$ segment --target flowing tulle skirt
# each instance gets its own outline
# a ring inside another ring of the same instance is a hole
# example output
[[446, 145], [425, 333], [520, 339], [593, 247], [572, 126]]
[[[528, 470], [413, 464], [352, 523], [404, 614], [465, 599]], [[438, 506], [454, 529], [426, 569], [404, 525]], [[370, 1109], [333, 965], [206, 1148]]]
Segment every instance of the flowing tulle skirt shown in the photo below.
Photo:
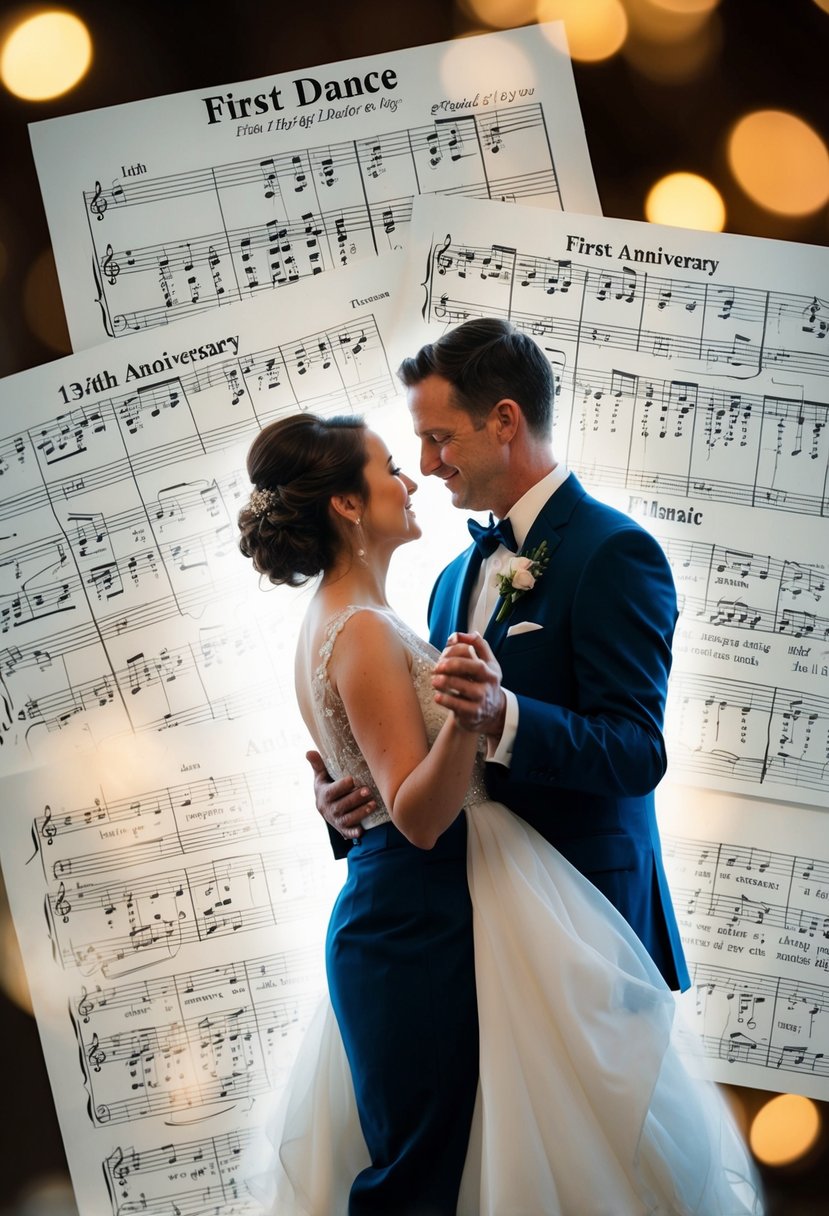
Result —
[[[689, 1074], [674, 1045], [675, 1000], [641, 944], [615, 909], [545, 839], [501, 805], [487, 802], [468, 809], [468, 877], [472, 897], [480, 1036], [480, 1084], [458, 1209], [459, 1216], [739, 1216], [762, 1213], [759, 1185], [745, 1149], [716, 1087]], [[355, 1175], [369, 1163], [358, 1120], [351, 1079], [336, 1021], [327, 1000], [322, 1003], [304, 1039], [286, 1091], [268, 1134], [277, 1150], [269, 1194], [273, 1216], [347, 1216], [349, 1190]]]

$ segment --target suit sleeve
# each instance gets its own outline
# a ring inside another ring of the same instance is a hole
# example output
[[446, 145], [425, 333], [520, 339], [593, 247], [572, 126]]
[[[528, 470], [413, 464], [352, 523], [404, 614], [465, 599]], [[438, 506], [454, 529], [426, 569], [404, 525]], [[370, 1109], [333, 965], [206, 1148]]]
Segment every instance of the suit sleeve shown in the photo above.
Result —
[[577, 789], [598, 795], [640, 796], [653, 790], [666, 771], [666, 756], [662, 728], [671, 658], [671, 643], [677, 616], [676, 598], [671, 570], [658, 543], [643, 529], [625, 529], [610, 534], [586, 562], [579, 579], [572, 608], [570, 652], [551, 656], [551, 662], [570, 662], [573, 693], [570, 708], [518, 694], [519, 719], [510, 768], [511, 780], [525, 781], [534, 785]]
[[326, 823], [327, 828], [332, 851], [335, 860], [341, 860], [347, 856], [352, 846], [353, 841], [344, 839], [336, 830]]

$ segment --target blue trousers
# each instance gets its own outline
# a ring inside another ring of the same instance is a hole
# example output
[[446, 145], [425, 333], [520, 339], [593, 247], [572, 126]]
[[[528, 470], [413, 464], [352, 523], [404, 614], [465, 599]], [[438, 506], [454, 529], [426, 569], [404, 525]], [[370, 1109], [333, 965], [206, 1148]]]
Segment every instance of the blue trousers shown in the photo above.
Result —
[[372, 1163], [354, 1179], [348, 1216], [455, 1216], [478, 1079], [478, 1032], [470, 897], [466, 877], [466, 819], [462, 813], [429, 852], [415, 848], [391, 823], [369, 829], [348, 854], [348, 876], [332, 912], [326, 943], [326, 963], [331, 997], [351, 1069], [360, 1121]]

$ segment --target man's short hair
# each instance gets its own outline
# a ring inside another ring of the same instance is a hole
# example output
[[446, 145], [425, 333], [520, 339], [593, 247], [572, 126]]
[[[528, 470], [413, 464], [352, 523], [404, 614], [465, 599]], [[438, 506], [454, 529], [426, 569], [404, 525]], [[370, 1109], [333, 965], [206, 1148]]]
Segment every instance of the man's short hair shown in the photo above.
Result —
[[413, 387], [431, 375], [437, 375], [449, 382], [452, 387], [456, 405], [466, 411], [476, 424], [481, 424], [498, 401], [509, 397], [520, 406], [530, 431], [538, 437], [549, 438], [552, 430], [555, 385], [550, 363], [536, 342], [507, 321], [494, 318], [480, 318], [464, 322], [434, 342], [424, 345], [415, 356], [404, 359], [397, 372], [405, 387]]

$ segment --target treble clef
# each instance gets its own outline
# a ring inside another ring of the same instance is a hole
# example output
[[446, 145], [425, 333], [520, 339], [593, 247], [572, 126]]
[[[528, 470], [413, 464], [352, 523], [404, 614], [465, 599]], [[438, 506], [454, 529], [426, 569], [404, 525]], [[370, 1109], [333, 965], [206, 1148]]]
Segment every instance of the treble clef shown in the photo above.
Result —
[[82, 1019], [85, 1023], [89, 1022], [90, 1016], [94, 1009], [94, 1003], [89, 998], [86, 987], [84, 986], [79, 1000], [77, 1006], [77, 1010]]
[[118, 1184], [123, 1186], [130, 1172], [130, 1166], [126, 1165], [123, 1152], [120, 1147], [116, 1147], [112, 1154], [106, 1159], [106, 1163], [112, 1175]]
[[448, 269], [452, 266], [454, 259], [447, 255], [447, 251], [451, 244], [451, 235], [447, 234], [442, 246], [436, 254], [435, 260], [438, 268], [438, 273], [445, 275]]
[[114, 252], [112, 247], [109, 243], [106, 248], [106, 255], [102, 263], [102, 270], [104, 274], [108, 279], [110, 285], [114, 285], [118, 276], [121, 272], [120, 266], [114, 258]]
[[46, 813], [40, 828], [40, 834], [46, 841], [48, 845], [52, 844], [58, 830], [56, 826], [52, 821], [52, 814], [50, 805], [46, 804], [45, 809]]
[[71, 905], [66, 898], [65, 884], [61, 881], [54, 907], [56, 913], [62, 917], [64, 923], [68, 923], [71, 910]]
[[99, 221], [103, 220], [104, 214], [107, 209], [107, 203], [103, 195], [102, 187], [100, 181], [96, 181], [95, 185], [96, 187], [94, 195], [90, 203], [90, 210], [96, 217]]
[[106, 1054], [100, 1047], [98, 1036], [94, 1033], [87, 1055], [88, 1060], [95, 1072], [100, 1072], [102, 1066], [106, 1061]]

